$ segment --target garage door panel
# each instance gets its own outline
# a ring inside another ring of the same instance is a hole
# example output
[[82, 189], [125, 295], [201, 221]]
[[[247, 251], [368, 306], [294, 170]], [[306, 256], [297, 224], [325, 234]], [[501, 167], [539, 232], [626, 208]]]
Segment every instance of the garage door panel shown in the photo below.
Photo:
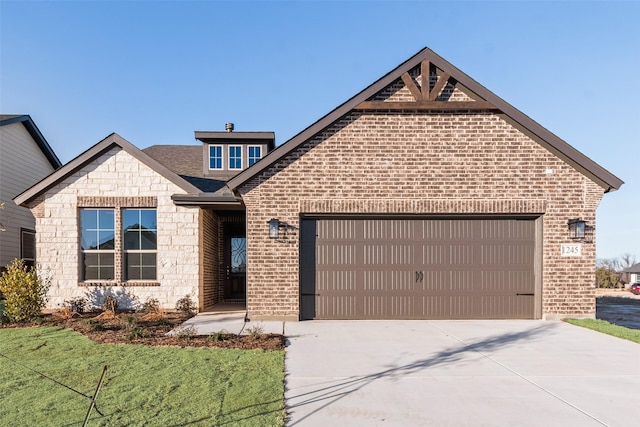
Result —
[[527, 319], [531, 318], [530, 309], [532, 302], [533, 296], [516, 296], [494, 295], [487, 295], [482, 297], [482, 309], [481, 316], [485, 318], [508, 319]]
[[450, 297], [443, 295], [434, 295], [430, 296], [426, 296], [422, 298], [422, 313], [425, 319], [449, 319], [450, 313]]
[[343, 291], [352, 292], [356, 292], [356, 272], [353, 270], [330, 270], [328, 271], [317, 271], [316, 276], [316, 288], [319, 293], [341, 292]]
[[[441, 319], [502, 318], [534, 318], [534, 279], [535, 229], [533, 220], [477, 219], [321, 219], [317, 220], [303, 220], [301, 227], [301, 269], [315, 268], [313, 276], [301, 270], [301, 318], [350, 318], [369, 319], [402, 318]], [[310, 287], [306, 280], [312, 276], [316, 283]], [[309, 295], [313, 295], [316, 302], [310, 302]]]
[[424, 279], [421, 284], [426, 294], [434, 292], [442, 292], [450, 290], [449, 279], [449, 272], [441, 270], [423, 270], [424, 275]]
[[352, 294], [345, 293], [338, 298], [320, 295], [316, 299], [317, 318], [348, 319], [358, 318], [359, 314], [356, 308], [358, 302], [358, 298]]
[[467, 294], [471, 292], [481, 292], [478, 288], [477, 278], [479, 272], [472, 270], [452, 270], [449, 275], [449, 290], [452, 295], [464, 293]]
[[422, 245], [422, 265], [429, 265], [440, 266], [448, 263], [449, 258], [448, 255], [448, 245], [435, 245]]
[[356, 258], [357, 247], [352, 244], [317, 244], [316, 261], [318, 266], [333, 266], [343, 264], [355, 265], [357, 261]]

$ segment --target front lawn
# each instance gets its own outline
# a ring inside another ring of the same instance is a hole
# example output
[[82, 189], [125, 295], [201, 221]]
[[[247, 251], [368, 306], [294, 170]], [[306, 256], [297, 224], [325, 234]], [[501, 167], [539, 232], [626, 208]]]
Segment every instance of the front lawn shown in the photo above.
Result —
[[284, 425], [284, 351], [242, 350], [233, 349], [156, 347], [127, 344], [98, 344], [71, 330], [58, 327], [38, 327], [34, 328], [0, 329], [0, 426], [82, 426], [91, 399], [80, 395], [92, 396], [104, 366], [108, 365], [106, 377], [97, 400], [97, 407], [104, 416], [93, 411], [88, 426], [175, 426], [179, 425], [202, 426], [224, 425], [279, 426]]
[[638, 343], [640, 343], [640, 330], [631, 329], [613, 324], [603, 320], [595, 319], [565, 319], [566, 322], [575, 325], [587, 328], [596, 331]]

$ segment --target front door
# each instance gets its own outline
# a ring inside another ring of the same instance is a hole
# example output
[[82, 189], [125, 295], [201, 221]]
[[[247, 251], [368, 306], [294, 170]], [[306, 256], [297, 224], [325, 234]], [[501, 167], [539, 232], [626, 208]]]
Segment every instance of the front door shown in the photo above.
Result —
[[236, 224], [225, 227], [225, 275], [224, 298], [226, 302], [246, 302], [246, 235], [244, 225], [238, 227]]

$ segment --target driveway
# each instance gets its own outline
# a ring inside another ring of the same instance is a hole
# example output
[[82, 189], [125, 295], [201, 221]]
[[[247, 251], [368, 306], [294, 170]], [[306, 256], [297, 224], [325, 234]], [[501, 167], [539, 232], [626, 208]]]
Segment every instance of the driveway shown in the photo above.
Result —
[[557, 321], [306, 321], [285, 323], [285, 332], [290, 342], [286, 352], [286, 400], [290, 426], [604, 426], [630, 426], [638, 423], [637, 394], [640, 390], [640, 345]]

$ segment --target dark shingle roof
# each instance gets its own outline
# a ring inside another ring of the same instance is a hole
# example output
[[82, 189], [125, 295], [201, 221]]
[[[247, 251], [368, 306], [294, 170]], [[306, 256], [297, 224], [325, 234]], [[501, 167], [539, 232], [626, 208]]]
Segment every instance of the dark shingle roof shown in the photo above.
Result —
[[624, 271], [624, 272], [629, 273], [640, 273], [640, 263], [635, 263], [637, 264], [634, 264], [625, 270]]
[[146, 154], [202, 191], [208, 193], [212, 193], [222, 189], [225, 185], [225, 181], [205, 177], [203, 171], [203, 150], [202, 145], [154, 145], [141, 150]]
[[184, 175], [198, 177], [203, 177], [203, 168], [202, 164], [203, 160], [203, 150], [202, 145], [155, 145], [142, 149], [142, 151], [178, 175]]

